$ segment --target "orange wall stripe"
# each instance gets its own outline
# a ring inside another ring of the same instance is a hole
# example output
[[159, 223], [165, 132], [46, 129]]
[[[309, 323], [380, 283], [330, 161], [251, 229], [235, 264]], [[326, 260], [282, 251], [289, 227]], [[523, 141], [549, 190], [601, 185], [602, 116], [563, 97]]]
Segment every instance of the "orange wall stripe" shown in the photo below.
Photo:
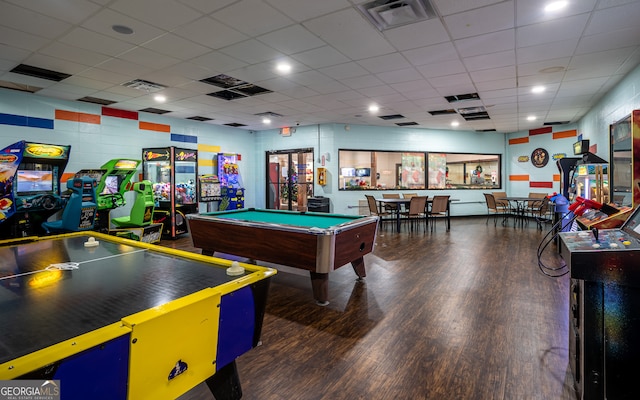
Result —
[[61, 120], [65, 120], [79, 122], [97, 124], [101, 124], [101, 119], [100, 115], [81, 113], [63, 110], [55, 110], [55, 119]]
[[171, 130], [169, 125], [153, 123], [141, 121], [139, 121], [139, 129], [144, 130], [156, 131], [161, 132], [165, 132], [170, 133]]
[[509, 145], [511, 145], [529, 143], [529, 137], [523, 137], [519, 138], [509, 139]]
[[552, 136], [552, 139], [556, 140], [557, 139], [568, 138], [577, 136], [577, 131], [575, 130], [567, 130], [569, 131], [554, 132]]
[[528, 181], [529, 179], [529, 175], [509, 175], [509, 180], [512, 181]]
[[554, 174], [553, 177], [553, 181], [556, 182], [560, 182], [561, 177], [560, 174]]

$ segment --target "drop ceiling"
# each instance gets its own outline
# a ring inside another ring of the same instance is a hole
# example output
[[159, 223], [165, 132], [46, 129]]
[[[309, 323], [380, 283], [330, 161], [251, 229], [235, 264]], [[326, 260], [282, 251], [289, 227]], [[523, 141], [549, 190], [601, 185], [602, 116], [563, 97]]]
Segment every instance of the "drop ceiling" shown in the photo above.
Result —
[[[454, 129], [505, 132], [534, 129], [553, 122], [576, 122], [640, 62], [640, 0], [570, 0], [567, 8], [555, 14], [544, 13], [541, 0], [433, 0], [428, 4], [436, 15], [415, 23], [407, 22], [412, 10], [382, 6], [384, 20], [402, 19], [396, 28], [378, 28], [357, 7], [372, 1], [322, 0], [70, 0], [44, 1], [0, 0], [0, 80], [15, 90], [25, 87], [39, 95], [65, 100], [96, 99], [123, 110], [160, 110], [165, 116], [202, 121], [193, 123], [237, 126], [241, 129], [260, 130], [287, 126], [335, 123], [439, 129], [450, 129], [454, 119], [461, 125]], [[58, 81], [10, 72], [20, 65], [49, 70], [68, 77]], [[464, 119], [457, 109], [486, 111], [488, 118]], [[276, 65], [286, 60], [293, 68], [288, 74], [277, 72]], [[532, 86], [546, 85], [544, 93], [531, 94]], [[373, 102], [381, 108], [375, 115], [367, 111]], [[215, 85], [220, 82], [242, 82], [241, 86]], [[262, 123], [265, 113], [272, 115], [270, 126]], [[158, 93], [166, 97], [164, 104], [153, 100]], [[145, 85], [123, 85], [140, 79]], [[466, 100], [451, 103], [446, 99], [460, 97]], [[145, 90], [152, 83], [162, 90]]]

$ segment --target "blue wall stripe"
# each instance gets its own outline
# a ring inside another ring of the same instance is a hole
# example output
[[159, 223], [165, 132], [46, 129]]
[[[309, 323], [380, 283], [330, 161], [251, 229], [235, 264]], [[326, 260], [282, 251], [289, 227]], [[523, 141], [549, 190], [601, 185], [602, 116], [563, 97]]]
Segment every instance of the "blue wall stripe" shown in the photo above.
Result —
[[197, 143], [197, 136], [188, 135], [174, 134], [172, 132], [171, 136], [171, 140], [173, 141], [189, 143]]
[[32, 127], [36, 128], [53, 129], [54, 127], [54, 119], [49, 119], [37, 118], [11, 114], [0, 113], [0, 124], [8, 125], [21, 126]]

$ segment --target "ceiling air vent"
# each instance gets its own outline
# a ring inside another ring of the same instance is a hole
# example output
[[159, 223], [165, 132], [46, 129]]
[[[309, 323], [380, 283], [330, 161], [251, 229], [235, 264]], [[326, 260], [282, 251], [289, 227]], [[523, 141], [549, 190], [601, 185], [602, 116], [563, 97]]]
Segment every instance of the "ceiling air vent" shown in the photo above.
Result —
[[145, 108], [138, 111], [144, 112], [156, 114], [160, 114], [158, 115], [165, 114], [171, 112], [170, 110], [167, 110], [149, 107], [150, 108]]
[[429, 115], [430, 114], [434, 116], [440, 115], [444, 115], [457, 114], [456, 110], [452, 109], [446, 109], [444, 110], [437, 110], [429, 111]]
[[193, 116], [186, 118], [186, 119], [198, 121], [203, 122], [210, 121], [214, 119], [212, 118], [211, 118], [200, 116]]
[[405, 118], [405, 116], [400, 114], [392, 114], [394, 115], [388, 115], [380, 116], [378, 117], [384, 120], [388, 120], [399, 119]]
[[479, 93], [468, 93], [466, 94], [462, 94], [450, 96], [445, 96], [445, 99], [450, 103], [452, 103], [462, 101], [475, 100], [479, 100], [480, 98], [478, 94]]
[[551, 122], [544, 122], [543, 125], [546, 126], [557, 125], [561, 125], [570, 123], [570, 121], [555, 121]]
[[77, 99], [79, 101], [96, 104], [105, 105], [110, 105], [116, 103], [115, 101], [88, 96], [85, 96], [85, 97]]
[[10, 72], [29, 76], [58, 82], [64, 80], [72, 75], [60, 72], [37, 67], [24, 64], [20, 64], [13, 68]]
[[225, 126], [236, 127], [240, 127], [247, 126], [247, 125], [239, 123], [228, 123], [224, 124]]
[[472, 121], [479, 120], [490, 119], [490, 118], [484, 106], [475, 107], [461, 108], [458, 109], [458, 113], [467, 121]]
[[418, 123], [414, 122], [402, 122], [400, 123], [396, 123], [397, 126], [412, 126], [419, 125]]
[[255, 114], [257, 116], [267, 117], [274, 118], [280, 118], [284, 116], [282, 114], [274, 113], [276, 112], [266, 111], [268, 112], [264, 112]]
[[377, 29], [381, 31], [437, 17], [436, 13], [428, 0], [408, 0], [404, 1], [396, 0], [373, 0], [357, 6], [356, 7]]
[[228, 90], [224, 90], [222, 91], [214, 92], [206, 94], [209, 96], [215, 97], [227, 100], [233, 100], [237, 98], [241, 98], [248, 97], [246, 95]]
[[165, 86], [152, 82], [140, 79], [136, 79], [128, 82], [123, 83], [122, 86], [128, 87], [134, 89], [144, 91], [151, 93], [157, 92], [166, 88]]

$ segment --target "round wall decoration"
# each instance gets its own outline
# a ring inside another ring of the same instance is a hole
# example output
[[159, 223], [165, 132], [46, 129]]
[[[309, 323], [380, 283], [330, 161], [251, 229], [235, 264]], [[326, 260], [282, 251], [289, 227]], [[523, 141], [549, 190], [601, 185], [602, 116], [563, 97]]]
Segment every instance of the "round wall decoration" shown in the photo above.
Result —
[[549, 160], [549, 155], [547, 151], [545, 149], [541, 148], [537, 148], [532, 152], [531, 157], [531, 161], [534, 166], [538, 168], [542, 168], [542, 167], [546, 166]]

